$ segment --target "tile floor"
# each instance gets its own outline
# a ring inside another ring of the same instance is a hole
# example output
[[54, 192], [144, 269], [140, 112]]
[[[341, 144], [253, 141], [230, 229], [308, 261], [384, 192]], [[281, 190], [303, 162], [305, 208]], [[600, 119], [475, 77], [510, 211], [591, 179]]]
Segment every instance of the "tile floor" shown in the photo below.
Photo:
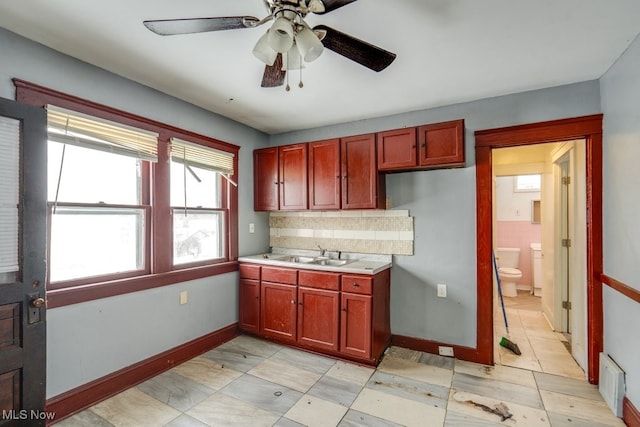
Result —
[[247, 336], [240, 336], [227, 343], [58, 423], [56, 427], [97, 426], [171, 426], [276, 426], [283, 427], [306, 426], [525, 426], [623, 426], [622, 420], [615, 418], [600, 396], [597, 388], [581, 380], [505, 366], [491, 367], [391, 346], [377, 370], [304, 352]]
[[519, 357], [498, 344], [502, 336], [507, 336], [502, 312], [498, 301], [494, 305], [494, 342], [495, 348], [494, 357], [497, 364], [580, 379], [586, 379], [585, 373], [579, 366], [567, 349], [565, 336], [561, 333], [554, 332], [546, 319], [542, 314], [540, 306], [540, 298], [533, 296], [527, 291], [518, 291], [518, 296], [514, 298], [505, 297], [505, 305], [509, 327], [509, 339], [517, 344], [522, 353]]

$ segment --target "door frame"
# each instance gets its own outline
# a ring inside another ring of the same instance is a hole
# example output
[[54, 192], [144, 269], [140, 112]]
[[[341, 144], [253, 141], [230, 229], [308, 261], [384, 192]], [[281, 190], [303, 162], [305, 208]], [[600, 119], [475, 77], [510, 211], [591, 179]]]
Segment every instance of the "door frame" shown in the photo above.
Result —
[[562, 141], [585, 138], [586, 161], [587, 267], [587, 344], [588, 368], [587, 377], [590, 383], [597, 384], [599, 373], [598, 357], [603, 348], [603, 307], [602, 284], [600, 277], [603, 268], [602, 205], [602, 114], [476, 131], [475, 134], [476, 180], [477, 258], [477, 351], [479, 362], [487, 364], [494, 364], [493, 341], [492, 206], [492, 149]]

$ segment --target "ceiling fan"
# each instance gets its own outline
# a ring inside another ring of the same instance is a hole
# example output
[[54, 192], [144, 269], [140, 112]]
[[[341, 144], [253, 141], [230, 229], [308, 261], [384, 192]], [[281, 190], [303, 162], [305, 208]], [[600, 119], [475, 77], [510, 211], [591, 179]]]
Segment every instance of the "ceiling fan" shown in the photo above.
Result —
[[252, 16], [243, 16], [150, 20], [142, 22], [148, 29], [159, 35], [172, 35], [257, 27], [273, 20], [272, 25], [258, 41], [252, 53], [266, 64], [261, 87], [277, 87], [283, 85], [287, 70], [304, 68], [304, 62], [310, 62], [318, 58], [325, 48], [333, 51], [376, 72], [382, 71], [390, 65], [397, 56], [393, 53], [349, 35], [324, 25], [318, 25], [312, 28], [303, 20], [308, 13], [326, 14], [357, 0], [263, 0], [268, 12], [267, 16], [262, 19]]

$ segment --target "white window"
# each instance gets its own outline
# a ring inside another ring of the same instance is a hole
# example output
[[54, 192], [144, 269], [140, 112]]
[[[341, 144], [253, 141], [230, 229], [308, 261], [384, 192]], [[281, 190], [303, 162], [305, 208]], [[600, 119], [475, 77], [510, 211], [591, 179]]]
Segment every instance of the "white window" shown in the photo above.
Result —
[[535, 174], [533, 175], [519, 175], [514, 177], [514, 192], [535, 192], [541, 190], [541, 174]]

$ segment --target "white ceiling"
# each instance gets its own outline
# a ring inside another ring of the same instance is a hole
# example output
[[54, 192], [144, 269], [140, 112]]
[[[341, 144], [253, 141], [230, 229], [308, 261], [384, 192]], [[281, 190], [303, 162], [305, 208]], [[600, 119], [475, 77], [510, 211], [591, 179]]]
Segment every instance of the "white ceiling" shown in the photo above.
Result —
[[250, 53], [255, 43], [267, 27], [162, 37], [151, 32], [142, 25], [143, 20], [158, 19], [248, 15], [262, 18], [267, 13], [262, 0], [55, 0], [0, 1], [0, 26], [49, 47], [268, 133], [277, 133], [381, 116], [600, 78], [640, 32], [640, 1], [633, 0], [360, 0], [324, 15], [309, 15], [306, 20], [312, 26], [322, 23], [396, 53], [398, 57], [389, 68], [377, 74], [328, 50], [303, 70], [304, 89], [298, 89], [298, 72], [290, 72], [292, 90], [260, 87], [264, 65]]

